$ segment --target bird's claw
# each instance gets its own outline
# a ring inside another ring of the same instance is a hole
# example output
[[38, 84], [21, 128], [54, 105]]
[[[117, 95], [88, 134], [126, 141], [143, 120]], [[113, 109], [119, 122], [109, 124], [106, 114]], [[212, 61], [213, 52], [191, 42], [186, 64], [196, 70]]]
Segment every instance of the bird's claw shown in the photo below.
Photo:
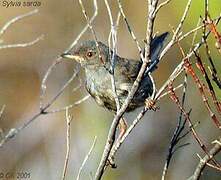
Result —
[[111, 157], [109, 156], [108, 160], [106, 165], [111, 167], [112, 168], [117, 168], [117, 165], [115, 164], [113, 156]]
[[147, 98], [145, 101], [145, 106], [147, 109], [155, 111], [159, 109], [159, 107], [157, 107], [155, 101], [151, 99]]

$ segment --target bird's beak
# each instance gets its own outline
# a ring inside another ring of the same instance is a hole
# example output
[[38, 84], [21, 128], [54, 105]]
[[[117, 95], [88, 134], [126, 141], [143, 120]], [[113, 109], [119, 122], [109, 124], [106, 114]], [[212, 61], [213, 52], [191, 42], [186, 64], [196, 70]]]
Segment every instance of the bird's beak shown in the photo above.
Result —
[[80, 56], [75, 54], [76, 55], [74, 55], [70, 53], [65, 53], [61, 54], [62, 59], [63, 58], [65, 58], [69, 59], [74, 60], [79, 63], [81, 63], [85, 60]]
[[63, 58], [72, 59], [76, 60], [77, 58], [77, 56], [73, 55], [70, 53], [65, 53], [61, 54], [62, 59]]

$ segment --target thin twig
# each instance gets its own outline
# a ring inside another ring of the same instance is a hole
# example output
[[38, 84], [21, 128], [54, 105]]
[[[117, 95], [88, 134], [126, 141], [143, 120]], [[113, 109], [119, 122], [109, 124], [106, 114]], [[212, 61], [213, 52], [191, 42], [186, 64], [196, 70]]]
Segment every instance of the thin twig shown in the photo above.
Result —
[[6, 105], [3, 105], [0, 111], [0, 120], [1, 120], [3, 113], [5, 109]]
[[90, 97], [91, 97], [89, 94], [87, 95], [71, 104], [61, 108], [52, 110], [45, 111], [45, 113], [49, 113], [47, 114], [61, 112], [67, 110], [65, 109], [70, 109], [80, 104], [85, 101]]
[[117, 33], [120, 17], [120, 13], [118, 13], [118, 16], [116, 21], [116, 25], [114, 24], [112, 15], [109, 3], [108, 4], [108, 0], [105, 0], [105, 3], [109, 17], [111, 26], [110, 36], [112, 40], [112, 46], [111, 45], [110, 39], [108, 40], [110, 48], [112, 47], [113, 52], [112, 54], [110, 49], [109, 50], [109, 54], [111, 58], [111, 79], [112, 89], [114, 96], [115, 101], [117, 109], [117, 113], [118, 112], [120, 108], [120, 104], [119, 99], [117, 95], [115, 80], [115, 75], [114, 77], [115, 71], [114, 72], [115, 63], [115, 59], [117, 52], [116, 46], [117, 44]]
[[[184, 57], [180, 63], [180, 64], [177, 65], [173, 72], [163, 85], [161, 87], [158, 91], [155, 97], [154, 98], [155, 102], [156, 101], [159, 99], [163, 92], [167, 87], [169, 83], [173, 82], [176, 77], [180, 75], [179, 74], [184, 70], [184, 60], [189, 58], [194, 55], [194, 51], [197, 51], [204, 43], [204, 39], [202, 38], [200, 42], [196, 44], [195, 45], [192, 49], [186, 56], [187, 57]], [[208, 32], [207, 33], [205, 37], [208, 38], [208, 37], [210, 33], [210, 31]], [[218, 20], [217, 18], [216, 25], [219, 22], [220, 18]]]
[[23, 124], [23, 125], [16, 129], [18, 130], [16, 134], [25, 128], [30, 124], [38, 117], [41, 115], [49, 114], [49, 112], [47, 112], [47, 109], [50, 108], [50, 107], [63, 92], [68, 85], [69, 85], [76, 75], [77, 73], [77, 71], [74, 71], [73, 75], [71, 77], [57, 93], [45, 106], [41, 109], [39, 113], [38, 113], [29, 120]]
[[97, 140], [97, 136], [95, 136], [93, 142], [93, 143], [89, 151], [86, 155], [82, 163], [78, 172], [76, 180], [79, 180], [80, 178], [80, 176], [84, 167], [92, 152], [95, 146]]
[[190, 35], [194, 33], [196, 34], [197, 31], [201, 29], [206, 25], [203, 24], [201, 25], [197, 25], [197, 27], [195, 27], [195, 28], [180, 36], [177, 41], [181, 42], [179, 41], [181, 41]]
[[[2, 120], [2, 116], [4, 112], [6, 105], [3, 105], [0, 111], [0, 120]], [[0, 128], [0, 141], [3, 137], [4, 139], [4, 133], [2, 128]]]
[[46, 113], [46, 109], [48, 109], [56, 100], [64, 91], [70, 84], [75, 78], [79, 72], [80, 70], [80, 66], [77, 66], [75, 70], [74, 70], [72, 75], [65, 83], [62, 87], [52, 99], [41, 109], [39, 110], [42, 111], [44, 113]]
[[159, 4], [154, 13], [157, 14], [161, 8], [162, 8], [171, 2], [171, 0], [165, 0], [165, 1], [160, 4]]
[[212, 98], [214, 104], [216, 108], [218, 113], [221, 115], [221, 106], [217, 98], [216, 92], [215, 92], [212, 84], [210, 80], [209, 75], [208, 75], [206, 70], [201, 59], [200, 55], [196, 52], [195, 53], [196, 61], [197, 66], [201, 72], [207, 83], [207, 85], [209, 89], [209, 93]]
[[0, 143], [0, 147], [1, 147], [8, 141], [17, 135], [17, 134], [31, 123], [41, 115], [40, 111], [39, 113], [35, 114], [32, 118], [27, 121], [21, 126], [17, 128], [11, 128], [5, 136], [1, 139]]
[[[9, 140], [13, 138], [18, 135], [21, 131], [27, 127], [32, 123], [38, 118], [43, 115], [47, 115], [48, 114], [60, 112], [65, 110], [66, 109], [71, 109], [71, 108], [76, 106], [79, 105], [90, 97], [91, 96], [85, 96], [85, 97], [79, 100], [74, 103], [63, 108], [62, 108], [55, 110], [51, 110], [47, 111], [47, 110], [54, 102], [54, 100], [51, 104], [47, 104], [47, 106], [43, 107], [42, 111], [39, 112], [34, 115], [29, 119], [25, 121], [22, 125], [17, 128], [11, 128], [5, 136], [1, 139], [0, 144], [0, 148]], [[54, 98], [51, 98], [56, 100], [58, 96], [57, 95], [59, 94], [56, 94]], [[60, 94], [61, 91], [57, 92]]]
[[6, 23], [0, 30], [0, 36], [4, 34], [9, 27], [16, 22], [24, 18], [32, 15], [38, 13], [38, 9], [36, 9], [34, 10], [29, 12], [15, 17]]
[[212, 164], [207, 162], [206, 164], [207, 166], [212, 168], [220, 172], [221, 174], [221, 168], [216, 166]]
[[[206, 26], [204, 26], [203, 31], [203, 35], [202, 35], [205, 42], [206, 55], [210, 64], [210, 66], [208, 68], [212, 76], [212, 79], [221, 90], [221, 81], [219, 77], [218, 78], [217, 70], [212, 58], [210, 50], [208, 44], [206, 37], [205, 39], [206, 31]], [[208, 10], [205, 10], [205, 19], [207, 19], [208, 14]], [[208, 9], [208, 2], [205, 0], [205, 4]], [[205, 23], [207, 22], [203, 21], [205, 25]]]
[[32, 41], [24, 43], [9, 44], [5, 45], [0, 45], [0, 50], [3, 49], [12, 48], [27, 47], [35, 44], [41, 40], [43, 40], [44, 36], [45, 35], [42, 35], [38, 37]]
[[199, 136], [197, 132], [196, 132], [194, 127], [190, 119], [190, 116], [189, 115], [182, 106], [179, 100], [179, 99], [175, 93], [172, 89], [173, 89], [172, 87], [172, 83], [168, 86], [171, 91], [171, 96], [170, 96], [171, 98], [176, 104], [180, 110], [180, 112], [181, 110], [185, 118], [188, 123], [191, 130], [193, 136], [199, 145], [205, 153], [209, 153], [208, 152], [207, 148]]
[[110, 156], [111, 158], [115, 156], [116, 153], [119, 149], [123, 143], [132, 131], [140, 121], [144, 115], [147, 111], [148, 110], [145, 106], [133, 121], [132, 123], [127, 130], [120, 140], [116, 142], [116, 143], [112, 149], [111, 150]]
[[[189, 50], [190, 52], [193, 46], [194, 46], [197, 35], [197, 31], [195, 31], [193, 35], [192, 40], [191, 46]], [[199, 17], [196, 27], [198, 27], [200, 24], [201, 20]], [[205, 26], [202, 27], [205, 28]], [[179, 41], [180, 43], [180, 40]]]
[[[33, 118], [28, 119], [24, 124], [17, 128], [11, 128], [9, 131], [1, 141], [0, 143], [0, 147], [2, 147], [4, 143], [8, 141], [10, 139], [14, 137], [24, 129], [27, 127], [34, 121], [42, 115], [50, 114], [50, 112], [47, 112], [48, 108], [52, 107], [51, 106], [64, 91], [66, 88], [73, 80], [76, 76], [76, 75], [79, 71], [79, 67], [77, 70], [75, 70], [70, 78], [64, 85], [50, 101], [40, 109], [40, 111], [33, 116], [31, 117]], [[79, 104], [84, 101], [80, 101], [76, 104], [74, 105], [79, 105]], [[69, 108], [73, 107], [74, 106], [70, 106]], [[51, 113], [53, 113], [52, 111]]]
[[[164, 93], [159, 97], [159, 99], [158, 100], [164, 97], [165, 96], [169, 95], [171, 93], [168, 91]], [[183, 84], [181, 84], [177, 86], [173, 89], [175, 91], [179, 89], [185, 85]]]
[[[186, 120], [186, 118], [182, 124], [181, 123], [183, 118], [183, 114], [181, 110], [179, 116], [177, 123], [177, 124], [172, 137], [170, 143], [168, 150], [168, 152], [164, 166], [162, 175], [161, 180], [164, 180], [166, 176], [170, 162], [175, 151], [176, 150], [174, 150], [176, 146], [182, 138], [179, 138], [183, 130], [184, 130]], [[187, 74], [185, 74], [184, 78], [183, 87], [183, 91], [182, 100], [181, 104], [184, 109], [184, 105], [186, 97], [187, 81]], [[190, 114], [190, 113], [191, 112], [187, 113]]]
[[[96, 33], [92, 25], [92, 23], [91, 23], [86, 11], [83, 3], [82, 0], [79, 0], [79, 3], [81, 7], [83, 14], [87, 22], [87, 24], [88, 24], [94, 39], [98, 53], [99, 59], [104, 65], [104, 69], [106, 67], [105, 64], [105, 63], [102, 58], [101, 56], [101, 52], [99, 47], [98, 40]], [[94, 0], [94, 4], [97, 4], [97, 0]]]
[[[172, 89], [171, 87], [172, 85], [172, 83], [168, 85], [169, 89], [171, 89], [171, 98], [177, 105], [179, 108], [183, 113], [189, 124], [189, 127], [191, 127], [192, 134], [195, 139], [203, 151], [207, 154], [209, 152], [206, 146], [199, 136], [197, 132], [196, 132], [194, 127], [193, 126], [191, 121], [190, 118], [185, 111], [185, 110], [181, 105], [178, 98], [175, 93]], [[188, 58], [184, 60], [184, 64], [186, 72], [190, 73], [192, 75], [195, 82], [198, 85], [199, 91], [202, 92], [202, 85], [200, 85], [198, 80], [196, 80], [196, 76], [194, 71], [189, 61], [189, 58]], [[184, 51], [181, 46], [179, 42], [178, 41], [178, 45], [182, 54], [184, 58], [185, 56], [185, 55]], [[216, 120], [216, 116], [211, 116], [211, 117], [215, 122]], [[214, 159], [213, 158], [213, 162], [218, 165], [220, 164]], [[202, 93], [201, 93], [203, 97], [204, 96], [206, 96]], [[205, 97], [202, 99], [207, 98]], [[205, 100], [204, 103], [206, 103]]]
[[69, 113], [67, 108], [66, 110], [65, 116], [66, 118], [66, 124], [67, 128], [66, 133], [66, 153], [64, 165], [63, 170], [62, 176], [62, 180], [65, 180], [65, 175], [66, 177], [68, 164], [70, 153], [70, 128], [71, 122], [73, 119], [73, 118]]
[[137, 38], [130, 25], [128, 21], [124, 12], [122, 4], [120, 0], [117, 0], [119, 9], [122, 15], [127, 27], [128, 31], [130, 34], [132, 38], [136, 45], [139, 52], [139, 54], [142, 60], [144, 59], [143, 52], [142, 54], [142, 49], [140, 45], [138, 40], [137, 39]]
[[[28, 17], [34, 14], [38, 13], [38, 9], [36, 9], [34, 10], [29, 12], [15, 17], [7, 22], [0, 30], [0, 36], [2, 36], [7, 30], [10, 26], [18, 21], [24, 19], [22, 18]], [[1, 46], [0, 44], [0, 50], [3, 49], [12, 48], [25, 47], [30, 46], [35, 44], [39, 41], [43, 39], [44, 36], [42, 35], [33, 40], [29, 42], [23, 43], [7, 44], [3, 44], [2, 45], [3, 41], [1, 38], [0, 42]]]
[[192, 0], [188, 0], [188, 1], [185, 8], [184, 12], [179, 24], [176, 29], [171, 40], [164, 49], [159, 56], [159, 60], [163, 59], [162, 58], [172, 46], [173, 46], [177, 39], [179, 33], [181, 29], [188, 14], [191, 4]]
[[192, 77], [195, 82], [195, 83], [197, 86], [201, 95], [203, 102], [205, 105], [205, 106], [209, 113], [211, 118], [216, 126], [220, 129], [221, 129], [221, 125], [217, 117], [213, 112], [210, 105], [207, 97], [206, 97], [202, 83], [196, 73], [195, 73], [193, 68], [191, 64], [188, 59], [184, 60], [186, 61], [185, 63], [185, 67], [187, 70], [187, 71]]
[[78, 73], [77, 75], [78, 79], [78, 83], [77, 86], [72, 89], [72, 92], [75, 92], [81, 88], [83, 83], [82, 84], [82, 80], [80, 76], [79, 75]]

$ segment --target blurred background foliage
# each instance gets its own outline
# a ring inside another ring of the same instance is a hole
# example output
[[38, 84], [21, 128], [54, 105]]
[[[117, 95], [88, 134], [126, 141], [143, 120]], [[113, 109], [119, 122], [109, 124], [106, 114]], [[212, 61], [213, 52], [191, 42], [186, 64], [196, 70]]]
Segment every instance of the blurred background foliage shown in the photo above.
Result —
[[[32, 46], [25, 48], [4, 49], [0, 51], [0, 105], [6, 104], [5, 111], [0, 121], [0, 126], [6, 133], [10, 128], [19, 126], [38, 111], [40, 87], [41, 81], [45, 72], [54, 59], [64, 51], [79, 33], [86, 23], [77, 0], [60, 1], [56, 0], [38, 0], [42, 2], [39, 8], [39, 13], [13, 24], [1, 38], [5, 44], [27, 42], [42, 34], [46, 35], [44, 40]], [[105, 174], [104, 180], [122, 180], [126, 179], [135, 180], [160, 179], [170, 139], [175, 128], [179, 110], [167, 97], [162, 99], [158, 105], [161, 109], [154, 113], [148, 112], [127, 140], [117, 155], [117, 169], [110, 169]], [[62, 172], [66, 146], [65, 142], [66, 130], [66, 125], [64, 113], [51, 114], [53, 115], [42, 116], [15, 138], [11, 140], [0, 149], [0, 172], [30, 172], [32, 179], [60, 179]], [[96, 146], [82, 174], [82, 179], [89, 179], [89, 173], [94, 174], [98, 165], [111, 122], [113, 114], [96, 105], [92, 98], [70, 111], [74, 118], [71, 125], [71, 155], [68, 168], [67, 179], [74, 179], [82, 162], [92, 143], [94, 136], [98, 137]], [[191, 118], [195, 122], [200, 121], [197, 130], [210, 148], [210, 143], [219, 133], [211, 122], [196, 86], [189, 77], [186, 107], [192, 110]], [[190, 176], [199, 160], [195, 152], [204, 155], [190, 135], [185, 138], [183, 142], [190, 142], [190, 145], [178, 151], [173, 158], [169, 171], [168, 179], [185, 179]], [[142, 0], [137, 1], [127, 0], [122, 3], [130, 24], [140, 42], [145, 39], [146, 21], [146, 1]], [[187, 0], [172, 0], [172, 2], [161, 10], [156, 20], [155, 32], [171, 31], [172, 27], [176, 27], [183, 13]], [[65, 82], [71, 74], [76, 64], [70, 61], [66, 61], [59, 65], [49, 78], [45, 103], [52, 97]], [[174, 46], [160, 64], [158, 69], [153, 73], [158, 89], [182, 58], [176, 45]], [[138, 59], [139, 55], [134, 42], [130, 36], [122, 19], [121, 18], [118, 34], [118, 53], [124, 57]], [[93, 24], [99, 40], [107, 43], [110, 25], [105, 5], [102, 0], [98, 0], [99, 11], [98, 16]], [[202, 0], [194, 0], [183, 29], [184, 33], [195, 27], [200, 15], [204, 16], [204, 4]], [[4, 8], [0, 0], [0, 27], [15, 16], [31, 11], [34, 8], [22, 7], [14, 7]], [[79, 92], [72, 93], [72, 89], [79, 83], [75, 81], [57, 101], [54, 107], [61, 107], [82, 97], [87, 93], [83, 86]], [[210, 4], [209, 11], [212, 18], [219, 16], [221, 12], [220, 0], [209, 0]], [[214, 39], [211, 35], [209, 41], [213, 58], [219, 72], [221, 67], [220, 55], [214, 45]], [[202, 179], [220, 179], [219, 174], [207, 167]], [[187, 53], [191, 44], [192, 36], [181, 42], [182, 46]], [[92, 1], [85, 1], [83, 1], [90, 16], [93, 12], [93, 6]], [[115, 18], [118, 10], [116, 1], [109, 1]], [[138, 111], [125, 115], [130, 123], [138, 112]], [[92, 39], [91, 34], [88, 30], [81, 40]], [[204, 49], [200, 48], [202, 59], [206, 60]], [[179, 84], [182, 77], [175, 83]], [[83, 70], [80, 76], [84, 77]], [[202, 32], [199, 30], [199, 38]], [[220, 24], [217, 29], [221, 30]]]

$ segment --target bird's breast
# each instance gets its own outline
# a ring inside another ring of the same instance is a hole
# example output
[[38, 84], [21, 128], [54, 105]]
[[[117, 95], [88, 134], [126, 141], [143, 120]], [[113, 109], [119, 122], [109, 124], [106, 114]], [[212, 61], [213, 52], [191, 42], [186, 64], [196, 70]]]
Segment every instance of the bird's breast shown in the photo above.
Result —
[[112, 93], [112, 91], [110, 75], [105, 72], [104, 72], [101, 70], [90, 72], [92, 71], [86, 70], [86, 88], [89, 93], [95, 100], [100, 106], [104, 106], [111, 110], [114, 109], [115, 104], [114, 103], [114, 97]]
[[[99, 68], [101, 69], [97, 69], [97, 71], [93, 70], [94, 71], [86, 70], [86, 88], [87, 90], [99, 105], [105, 107], [110, 110], [115, 111], [116, 111], [116, 105], [113, 90], [112, 92], [111, 76], [110, 74], [106, 72], [104, 68]], [[130, 111], [135, 109], [143, 105], [146, 98], [147, 98], [152, 94], [153, 90], [153, 85], [149, 76], [147, 76], [141, 81], [140, 86], [135, 94], [133, 99], [129, 105], [127, 111]], [[116, 89], [118, 97], [119, 100], [121, 105], [122, 105], [126, 98], [133, 84], [134, 83], [130, 81], [123, 78], [123, 75], [118, 75], [115, 79]]]

